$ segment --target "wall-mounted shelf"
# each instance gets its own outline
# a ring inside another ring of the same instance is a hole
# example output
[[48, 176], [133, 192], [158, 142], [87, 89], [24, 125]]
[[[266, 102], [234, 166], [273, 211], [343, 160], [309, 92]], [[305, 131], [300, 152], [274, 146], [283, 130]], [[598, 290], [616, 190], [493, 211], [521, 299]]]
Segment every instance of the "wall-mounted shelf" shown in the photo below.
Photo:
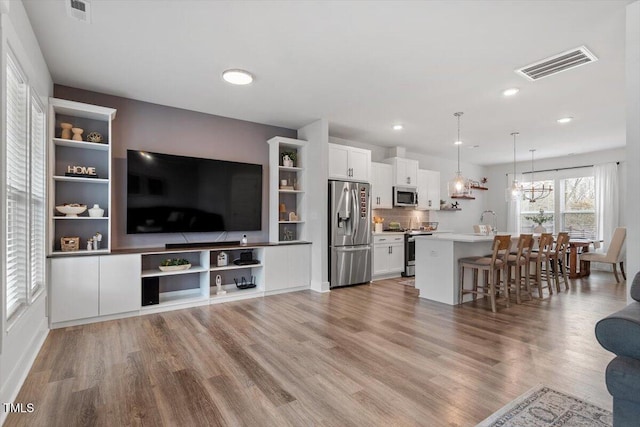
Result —
[[453, 199], [460, 199], [471, 200], [475, 200], [476, 198], [472, 196], [468, 196], [460, 195], [462, 196], [451, 195], [453, 196], [449, 196]]
[[460, 211], [463, 209], [459, 208], [441, 208], [440, 211]]
[[483, 186], [471, 186], [470, 188], [473, 190], [488, 190], [488, 188]]

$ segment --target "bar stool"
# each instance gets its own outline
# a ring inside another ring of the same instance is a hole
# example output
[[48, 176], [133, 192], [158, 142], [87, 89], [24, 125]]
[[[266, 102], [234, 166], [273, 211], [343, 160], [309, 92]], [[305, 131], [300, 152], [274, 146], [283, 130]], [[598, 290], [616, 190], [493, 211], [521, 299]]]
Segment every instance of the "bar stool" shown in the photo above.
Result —
[[[474, 301], [479, 294], [490, 297], [492, 312], [496, 313], [496, 294], [500, 286], [500, 271], [503, 270], [505, 281], [505, 286], [506, 306], [509, 307], [509, 288], [506, 279], [506, 267], [507, 263], [505, 261], [511, 247], [511, 235], [500, 235], [494, 237], [491, 257], [474, 257], [460, 258], [458, 262], [460, 271], [459, 282], [459, 304], [463, 304], [463, 294], [470, 293], [474, 294]], [[469, 268], [473, 269], [473, 289], [464, 289], [464, 276], [465, 268]], [[478, 275], [479, 271], [483, 271], [484, 275], [484, 282], [483, 286], [479, 286], [478, 281]]]
[[560, 279], [562, 278], [565, 286], [565, 290], [569, 290], [569, 286], [566, 259], [570, 237], [568, 232], [559, 232], [557, 238], [555, 248], [550, 253], [550, 261], [553, 262], [554, 270], [554, 279], [557, 293], [560, 293]]
[[[530, 258], [534, 243], [533, 234], [521, 234], [518, 239], [517, 248], [517, 252], [509, 255], [507, 259], [507, 276], [506, 280], [509, 287], [513, 287], [515, 291], [517, 304], [521, 304], [521, 294], [523, 286], [525, 292], [529, 295], [530, 299], [533, 299], [530, 286]], [[511, 275], [513, 266], [514, 276]]]
[[[538, 251], [532, 251], [530, 255], [530, 263], [534, 263], [535, 267], [534, 273], [529, 277], [535, 279], [530, 284], [531, 287], [537, 287], [539, 298], [543, 298], [543, 289], [547, 288], [551, 296], [553, 293], [553, 286], [549, 275], [550, 265], [550, 255], [553, 245], [553, 237], [551, 233], [543, 233], [540, 237], [538, 245]], [[546, 286], [543, 286], [542, 281], [542, 268], [544, 265]]]

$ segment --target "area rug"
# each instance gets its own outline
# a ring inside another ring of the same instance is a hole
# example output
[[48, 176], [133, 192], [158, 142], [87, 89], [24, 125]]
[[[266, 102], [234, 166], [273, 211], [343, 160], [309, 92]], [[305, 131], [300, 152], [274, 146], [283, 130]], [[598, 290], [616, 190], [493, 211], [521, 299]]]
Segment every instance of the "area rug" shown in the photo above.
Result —
[[554, 427], [558, 426], [567, 427], [599, 427], [612, 426], [613, 417], [611, 412], [572, 396], [552, 389], [548, 387], [540, 385], [522, 395], [477, 425], [477, 427]]

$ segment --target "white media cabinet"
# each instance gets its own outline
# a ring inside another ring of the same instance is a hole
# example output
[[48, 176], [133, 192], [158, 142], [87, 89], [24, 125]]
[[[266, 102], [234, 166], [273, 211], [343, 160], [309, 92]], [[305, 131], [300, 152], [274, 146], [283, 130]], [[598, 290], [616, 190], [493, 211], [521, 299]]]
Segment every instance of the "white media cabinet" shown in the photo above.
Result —
[[[50, 328], [56, 328], [177, 309], [232, 301], [306, 289], [310, 286], [311, 245], [307, 241], [288, 244], [260, 243], [256, 244], [177, 249], [136, 249], [114, 250], [109, 254], [56, 256], [49, 258], [50, 284]], [[158, 277], [160, 281], [159, 304], [142, 306], [142, 288], [146, 278]], [[188, 270], [164, 272], [159, 270], [160, 262], [167, 258], [186, 258], [193, 266]], [[240, 253], [249, 249], [260, 264], [238, 266], [233, 263]], [[248, 280], [255, 278], [256, 287], [243, 290], [237, 289], [233, 279], [244, 276]], [[222, 251], [228, 254], [229, 265], [220, 267], [216, 265], [218, 253]], [[221, 276], [226, 295], [217, 295], [215, 281], [217, 275]]]

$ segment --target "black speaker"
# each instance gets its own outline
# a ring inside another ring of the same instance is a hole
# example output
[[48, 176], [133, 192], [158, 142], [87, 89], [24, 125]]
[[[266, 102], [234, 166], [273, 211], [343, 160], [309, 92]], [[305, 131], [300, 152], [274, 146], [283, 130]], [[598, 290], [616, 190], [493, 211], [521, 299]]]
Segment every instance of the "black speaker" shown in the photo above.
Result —
[[159, 277], [147, 277], [142, 279], [142, 298], [141, 305], [144, 306], [155, 305], [159, 304]]

